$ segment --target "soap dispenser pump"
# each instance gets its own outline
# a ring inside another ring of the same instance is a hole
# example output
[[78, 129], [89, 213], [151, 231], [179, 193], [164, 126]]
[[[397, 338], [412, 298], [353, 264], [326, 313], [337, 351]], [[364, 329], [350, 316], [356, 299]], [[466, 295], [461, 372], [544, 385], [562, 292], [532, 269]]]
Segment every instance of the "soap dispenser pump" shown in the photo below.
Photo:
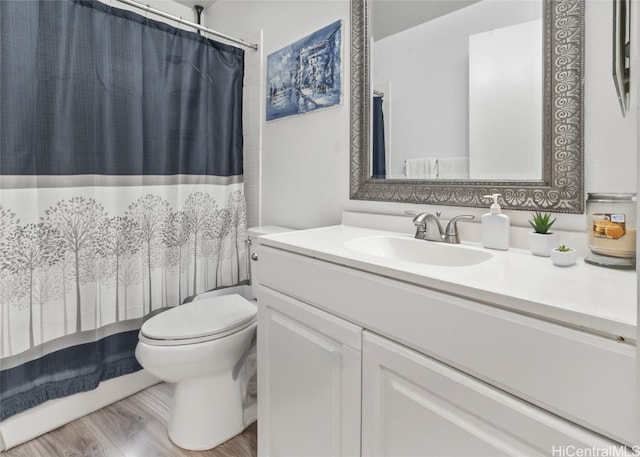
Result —
[[502, 194], [484, 195], [484, 199], [492, 199], [493, 203], [490, 207], [490, 212], [483, 215], [481, 221], [481, 244], [486, 248], [501, 250], [508, 250], [510, 241], [509, 237], [510, 227], [510, 220], [508, 216], [502, 213], [500, 205], [498, 203], [498, 198]]

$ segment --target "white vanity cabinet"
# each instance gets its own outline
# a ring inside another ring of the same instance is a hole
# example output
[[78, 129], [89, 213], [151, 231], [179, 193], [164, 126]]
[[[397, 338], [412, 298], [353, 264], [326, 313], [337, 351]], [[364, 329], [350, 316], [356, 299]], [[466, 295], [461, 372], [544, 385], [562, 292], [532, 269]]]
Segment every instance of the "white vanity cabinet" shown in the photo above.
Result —
[[[623, 341], [513, 311], [500, 306], [442, 292], [384, 275], [379, 270], [343, 265], [339, 257], [318, 254], [267, 240], [260, 248], [260, 276], [258, 350], [259, 364], [259, 456], [311, 455], [420, 456], [568, 455], [571, 450], [637, 444], [635, 347]], [[348, 363], [356, 364], [362, 355], [362, 372]]]
[[259, 431], [258, 454], [262, 456], [294, 457], [313, 456], [360, 456], [361, 372], [361, 328], [265, 287], [261, 287], [259, 293], [258, 352], [259, 406], [258, 415]]
[[611, 443], [562, 420], [441, 363], [387, 339], [365, 331], [363, 345], [362, 415], [362, 455], [369, 457], [408, 456], [445, 456], [476, 457], [569, 455], [572, 449], [610, 446]]

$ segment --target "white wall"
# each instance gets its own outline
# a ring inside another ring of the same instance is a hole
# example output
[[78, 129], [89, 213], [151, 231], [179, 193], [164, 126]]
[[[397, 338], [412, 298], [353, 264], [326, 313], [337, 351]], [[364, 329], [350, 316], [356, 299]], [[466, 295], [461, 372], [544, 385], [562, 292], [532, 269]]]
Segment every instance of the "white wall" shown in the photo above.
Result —
[[[219, 31], [243, 38], [254, 35], [259, 30], [263, 30], [263, 58], [285, 46], [339, 19], [343, 19], [343, 103], [339, 106], [297, 116], [266, 122], [263, 107], [261, 111], [262, 127], [261, 190], [261, 224], [266, 225], [274, 224], [302, 228], [339, 223], [342, 208], [348, 198], [349, 128], [349, 45], [350, 40], [349, 5], [348, 1], [314, 0], [279, 1], [275, 0], [220, 0], [205, 12], [207, 24]], [[245, 81], [251, 76], [246, 73]], [[263, 73], [262, 87], [265, 82]], [[247, 51], [247, 56], [253, 51]]]
[[[480, 215], [484, 210], [467, 208], [356, 201], [349, 200], [349, 35], [349, 3], [345, 0], [220, 0], [206, 11], [208, 24], [223, 32], [242, 37], [254, 36], [259, 30], [263, 30], [265, 56], [341, 17], [343, 21], [344, 74], [343, 78], [344, 102], [342, 106], [266, 123], [262, 112], [262, 181], [261, 186], [262, 216], [261, 223], [306, 228], [339, 223], [342, 210], [381, 212], [400, 214], [406, 209], [441, 210], [444, 217], [464, 213]], [[599, 0], [586, 0], [585, 102], [585, 192], [636, 192], [637, 115], [635, 102], [631, 113], [622, 120], [611, 75], [611, 2]], [[556, 228], [583, 231], [586, 224], [584, 215], [559, 215]], [[513, 225], [526, 225], [530, 214], [522, 211], [511, 211]]]

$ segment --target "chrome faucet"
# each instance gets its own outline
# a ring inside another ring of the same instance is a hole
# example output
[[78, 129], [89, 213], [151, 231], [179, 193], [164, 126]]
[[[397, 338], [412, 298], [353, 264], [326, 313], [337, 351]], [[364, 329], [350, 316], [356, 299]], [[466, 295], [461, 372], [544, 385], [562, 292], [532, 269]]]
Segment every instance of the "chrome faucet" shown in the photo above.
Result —
[[440, 212], [436, 212], [436, 214], [428, 213], [419, 213], [412, 211], [406, 211], [407, 215], [414, 216], [413, 222], [416, 228], [415, 238], [430, 241], [442, 242], [456, 244], [460, 243], [459, 233], [457, 226], [457, 222], [464, 219], [469, 220], [474, 219], [474, 215], [462, 215], [454, 217], [449, 221], [445, 229], [443, 230], [439, 220]]
[[436, 215], [429, 213], [421, 213], [414, 217], [413, 222], [416, 227], [416, 231], [415, 238], [431, 241], [443, 241], [444, 232], [440, 223]]

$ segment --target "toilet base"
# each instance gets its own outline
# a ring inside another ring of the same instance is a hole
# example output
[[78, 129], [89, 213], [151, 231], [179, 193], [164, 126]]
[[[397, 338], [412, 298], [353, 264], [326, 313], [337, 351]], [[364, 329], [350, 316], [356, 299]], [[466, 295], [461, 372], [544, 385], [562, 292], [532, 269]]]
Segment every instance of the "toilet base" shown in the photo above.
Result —
[[231, 372], [218, 375], [185, 380], [176, 384], [171, 415], [168, 424], [168, 435], [172, 442], [183, 449], [198, 451], [211, 449], [242, 432], [245, 427], [243, 419], [243, 413], [240, 382], [232, 379]]

